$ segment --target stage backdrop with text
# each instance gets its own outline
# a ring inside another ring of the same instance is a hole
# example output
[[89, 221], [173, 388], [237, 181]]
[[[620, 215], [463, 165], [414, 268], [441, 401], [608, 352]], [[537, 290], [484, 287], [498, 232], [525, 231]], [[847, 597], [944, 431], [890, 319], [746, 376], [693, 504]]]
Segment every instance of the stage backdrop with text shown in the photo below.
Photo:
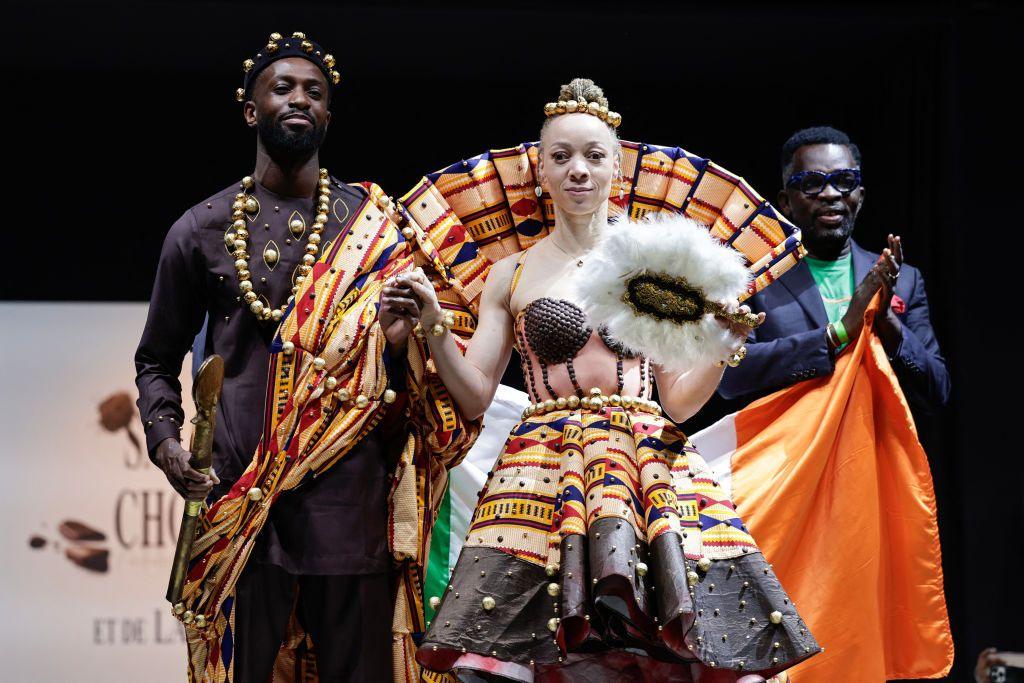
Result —
[[[113, 681], [180, 682], [186, 679], [184, 637], [164, 598], [182, 502], [148, 458], [136, 407], [133, 356], [148, 312], [145, 304], [56, 304], [0, 303], [3, 393], [0, 456], [0, 590], [4, 615], [0, 635], [4, 681]], [[182, 377], [187, 419], [192, 418], [190, 369], [192, 358], [187, 356]], [[192, 429], [188, 423], [182, 437], [187, 441]]]

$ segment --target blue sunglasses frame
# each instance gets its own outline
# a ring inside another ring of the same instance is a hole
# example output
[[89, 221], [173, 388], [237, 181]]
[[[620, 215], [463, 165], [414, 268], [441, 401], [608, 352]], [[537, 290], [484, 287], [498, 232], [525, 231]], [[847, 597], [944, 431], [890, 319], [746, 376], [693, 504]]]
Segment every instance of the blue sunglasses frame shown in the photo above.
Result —
[[[817, 171], [804, 171], [796, 173], [790, 176], [786, 183], [786, 188], [802, 185], [803, 180], [808, 177], [817, 176], [822, 178], [821, 189], [815, 192], [806, 192], [801, 186], [799, 190], [808, 196], [816, 196], [825, 189], [826, 186], [831, 185], [835, 189], [845, 195], [846, 195], [860, 187], [862, 183], [861, 169], [838, 169], [828, 173]], [[850, 190], [843, 190], [835, 185], [834, 180], [839, 176], [851, 173], [854, 175], [856, 184]]]

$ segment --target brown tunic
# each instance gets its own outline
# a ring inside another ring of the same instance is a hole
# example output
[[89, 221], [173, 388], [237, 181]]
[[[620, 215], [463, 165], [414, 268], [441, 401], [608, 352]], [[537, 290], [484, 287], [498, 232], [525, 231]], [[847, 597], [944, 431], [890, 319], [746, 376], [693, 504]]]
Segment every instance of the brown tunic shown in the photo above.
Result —
[[[225, 360], [225, 376], [214, 437], [214, 467], [222, 483], [213, 494], [224, 494], [250, 462], [262, 433], [270, 348], [277, 324], [258, 320], [241, 297], [233, 258], [223, 239], [231, 222], [231, 205], [241, 185], [235, 184], [189, 209], [172, 227], [165, 238], [150, 303], [148, 319], [135, 357], [139, 395], [138, 405], [151, 457], [158, 443], [169, 437], [179, 438], [183, 417], [179, 376], [183, 360], [208, 315], [203, 356], [218, 353]], [[320, 478], [286, 494], [277, 501], [255, 557], [297, 574], [360, 574], [384, 571], [389, 567], [386, 549], [386, 499], [388, 463], [378, 429]], [[315, 214], [314, 199], [280, 196], [257, 184], [251, 193], [260, 206], [256, 214], [249, 216], [249, 267], [254, 290], [266, 304], [277, 308], [289, 298], [296, 268], [300, 263]], [[367, 199], [363, 190], [332, 180], [331, 211], [322, 236], [321, 253], [325, 252]], [[295, 235], [288, 225], [295, 220], [303, 222], [304, 229]], [[269, 248], [279, 253], [277, 263], [263, 256]]]

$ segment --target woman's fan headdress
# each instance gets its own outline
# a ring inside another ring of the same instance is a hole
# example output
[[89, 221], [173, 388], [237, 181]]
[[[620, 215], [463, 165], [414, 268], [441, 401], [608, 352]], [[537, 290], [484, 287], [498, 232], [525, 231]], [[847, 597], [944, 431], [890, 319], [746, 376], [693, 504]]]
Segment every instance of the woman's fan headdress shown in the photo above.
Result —
[[[453, 284], [438, 291], [445, 307], [456, 312], [456, 326], [472, 328], [489, 266], [502, 258], [527, 249], [549, 233], [555, 220], [550, 196], [544, 188], [538, 198], [538, 142], [529, 142], [511, 148], [488, 151], [425, 176], [399, 202], [417, 226], [417, 237], [435, 268], [445, 268]], [[622, 141], [621, 182], [613, 185], [609, 202], [609, 216], [639, 220], [653, 213], [683, 214], [706, 227], [713, 236], [742, 255], [743, 264], [752, 276], [741, 300], [763, 289], [798, 262], [803, 254], [799, 231], [742, 179], [710, 161], [679, 148]]]

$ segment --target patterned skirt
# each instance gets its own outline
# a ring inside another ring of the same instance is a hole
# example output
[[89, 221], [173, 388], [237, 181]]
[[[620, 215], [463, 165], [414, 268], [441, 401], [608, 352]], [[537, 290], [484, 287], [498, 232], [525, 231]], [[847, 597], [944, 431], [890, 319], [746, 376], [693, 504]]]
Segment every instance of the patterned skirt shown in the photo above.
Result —
[[617, 680], [728, 681], [750, 673], [770, 677], [819, 651], [819, 647], [702, 457], [673, 423], [661, 416], [606, 405], [602, 410], [561, 410], [524, 419], [512, 430], [480, 496], [463, 550], [416, 658], [428, 671], [468, 671], [519, 681], [613, 681]]

